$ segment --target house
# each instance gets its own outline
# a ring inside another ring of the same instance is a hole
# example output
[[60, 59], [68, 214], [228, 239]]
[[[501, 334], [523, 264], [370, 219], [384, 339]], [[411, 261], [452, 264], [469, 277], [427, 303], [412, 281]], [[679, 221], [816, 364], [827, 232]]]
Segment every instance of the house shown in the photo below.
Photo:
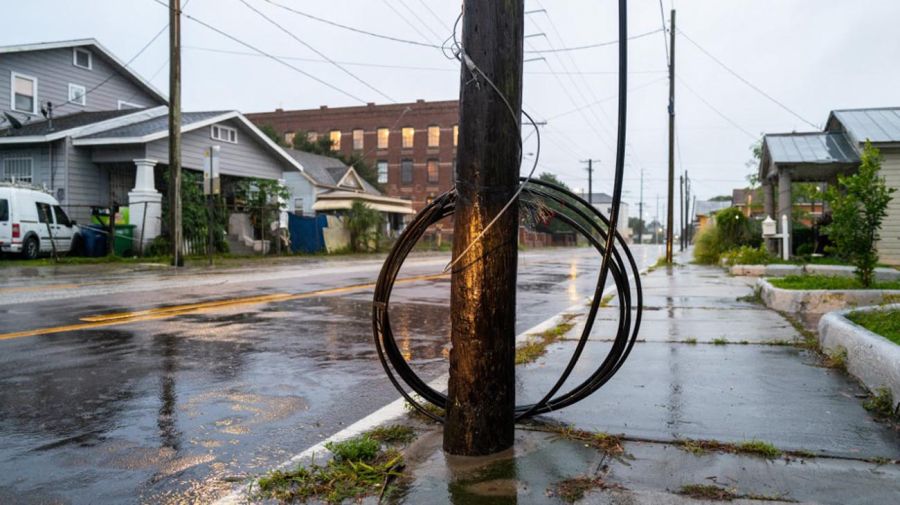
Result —
[[[855, 173], [859, 166], [861, 153], [867, 140], [880, 150], [883, 158], [882, 173], [889, 187], [900, 188], [900, 107], [837, 110], [831, 111], [823, 132], [798, 132], [779, 134], [768, 134], [764, 136], [758, 175], [763, 187], [764, 213], [776, 219], [781, 233], [781, 216], [792, 216], [792, 184], [796, 182], [835, 184], [838, 176]], [[878, 248], [881, 262], [900, 266], [900, 200], [896, 196], [889, 206], [887, 216], [883, 224]]]
[[[163, 231], [161, 187], [168, 169], [168, 114], [166, 97], [94, 39], [0, 47], [0, 179], [13, 179], [44, 187], [54, 194], [71, 217], [82, 222], [88, 221], [93, 207], [110, 207], [113, 203], [130, 207], [130, 222], [136, 226], [134, 237], [147, 243]], [[238, 111], [186, 112], [182, 114], [182, 163], [185, 170], [202, 172], [206, 153], [213, 146], [219, 146], [219, 162], [223, 191], [227, 195], [241, 178], [283, 179], [285, 173], [301, 172], [303, 167]]]
[[[582, 194], [580, 195], [584, 200], [589, 202], [606, 217], [610, 216], [612, 209], [612, 196], [602, 192], [600, 193]], [[618, 232], [626, 241], [631, 239], [633, 232], [628, 226], [629, 216], [629, 207], [627, 202], [622, 201], [620, 204], [617, 225]]]
[[[763, 203], [763, 188], [742, 188], [734, 189], [732, 195], [732, 206], [738, 209], [747, 217], [751, 219], [764, 220], [766, 216]], [[820, 198], [811, 199], [804, 195], [798, 195], [794, 198], [793, 209], [794, 216], [800, 216], [799, 221], [805, 226], [814, 226], [826, 212], [827, 204]], [[817, 184], [815, 189], [819, 192], [823, 191], [826, 184]]]
[[698, 200], [693, 203], [693, 223], [695, 228], [694, 235], [710, 223], [713, 215], [718, 211], [730, 207], [732, 202], [731, 201], [711, 200]]
[[288, 205], [288, 211], [296, 215], [307, 216], [318, 214], [342, 215], [351, 208], [354, 202], [361, 202], [385, 215], [385, 232], [390, 236], [399, 233], [405, 227], [405, 217], [415, 213], [409, 200], [386, 196], [360, 176], [353, 167], [349, 167], [338, 159], [292, 149], [286, 149], [289, 155], [305, 169], [301, 172], [285, 173], [284, 182], [291, 192], [292, 198]]

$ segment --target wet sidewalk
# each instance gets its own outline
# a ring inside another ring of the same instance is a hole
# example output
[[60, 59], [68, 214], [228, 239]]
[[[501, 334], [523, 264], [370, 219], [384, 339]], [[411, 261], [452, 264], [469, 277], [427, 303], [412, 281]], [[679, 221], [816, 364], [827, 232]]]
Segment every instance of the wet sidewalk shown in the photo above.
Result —
[[[631, 358], [605, 387], [583, 402], [518, 427], [515, 450], [487, 461], [446, 457], [441, 450], [441, 428], [406, 415], [399, 422], [415, 427], [419, 437], [404, 449], [407, 479], [385, 497], [388, 502], [475, 504], [487, 503], [680, 504], [711, 503], [726, 500], [736, 503], [786, 503], [859, 504], [900, 502], [900, 437], [895, 426], [874, 420], [863, 407], [867, 392], [842, 371], [826, 367], [820, 355], [808, 347], [805, 332], [783, 316], [756, 303], [748, 280], [729, 276], [720, 269], [682, 263], [672, 268], [661, 268], [643, 277], [645, 301], [644, 323]], [[571, 355], [580, 329], [577, 325], [562, 340], [548, 347], [548, 353], [518, 370], [518, 403], [533, 402], [549, 388]], [[617, 314], [614, 301], [600, 315], [582, 359], [568, 386], [580, 383], [606, 357]]]

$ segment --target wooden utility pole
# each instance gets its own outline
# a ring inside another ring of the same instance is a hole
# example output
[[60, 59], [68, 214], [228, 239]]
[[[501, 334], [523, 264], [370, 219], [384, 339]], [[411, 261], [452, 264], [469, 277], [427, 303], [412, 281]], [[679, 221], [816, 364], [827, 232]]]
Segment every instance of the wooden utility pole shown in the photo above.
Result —
[[684, 239], [685, 234], [684, 215], [684, 187], [685, 183], [684, 176], [680, 174], [679, 179], [679, 217], [680, 222], [679, 245], [680, 245], [679, 250], [683, 251], [685, 246]]
[[169, 28], [170, 50], [169, 113], [168, 117], [169, 137], [169, 195], [170, 234], [172, 242], [172, 265], [178, 267], [183, 266], [182, 242], [181, 169], [181, 71], [180, 48], [181, 44], [180, 29], [180, 0], [170, 0], [170, 19]]
[[[514, 196], [518, 186], [520, 148], [524, 20], [524, 1], [465, 0], [462, 42], [457, 187], [458, 199], [455, 207], [453, 257], [460, 259], [453, 268], [451, 280], [451, 328], [450, 374], [443, 445], [448, 454], [471, 456], [492, 454], [512, 447], [514, 440], [515, 380], [515, 323], [517, 262], [518, 204], [514, 202], [482, 237], [476, 240], [486, 226]], [[505, 95], [508, 107], [494, 87]]]
[[673, 242], [674, 208], [675, 140], [675, 13], [674, 8], [671, 13], [669, 64], [669, 104], [668, 108], [669, 120], [669, 147], [668, 200], [665, 256], [667, 264], [671, 265], [673, 261]]
[[588, 197], [587, 199], [589, 204], [593, 205], [592, 195], [593, 195], [592, 183], [593, 167], [593, 161], [601, 162], [598, 160], [589, 159], [587, 160], [582, 160], [583, 164], [585, 161], [588, 165], [587, 169], [588, 173]]
[[641, 166], [640, 179], [640, 198], [639, 203], [638, 240], [639, 244], [643, 243], [644, 224], [643, 215], [643, 207], [644, 201], [643, 197], [644, 183], [644, 171], [643, 166]]

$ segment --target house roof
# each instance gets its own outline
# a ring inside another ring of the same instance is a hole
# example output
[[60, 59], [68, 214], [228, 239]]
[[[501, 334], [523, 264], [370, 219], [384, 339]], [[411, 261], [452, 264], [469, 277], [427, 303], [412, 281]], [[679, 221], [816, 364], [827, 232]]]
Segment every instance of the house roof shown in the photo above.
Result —
[[124, 110], [97, 111], [91, 112], [78, 112], [53, 118], [52, 129], [50, 121], [44, 120], [27, 122], [19, 129], [12, 128], [0, 129], [0, 137], [12, 137], [43, 136], [52, 133], [61, 132], [89, 125], [94, 123], [135, 113], [141, 109], [128, 109]]
[[594, 204], [610, 204], [612, 201], [612, 196], [608, 194], [602, 192], [600, 193], [583, 194], [582, 197], [585, 201], [590, 201]]
[[725, 201], [697, 200], [694, 204], [695, 216], [707, 216], [715, 212], [731, 206], [731, 202]]
[[[335, 158], [302, 151], [290, 148], [285, 148], [285, 151], [293, 158], [302, 165], [306, 174], [317, 184], [327, 186], [335, 187], [349, 168], [341, 161]], [[332, 174], [339, 172], [337, 178]]]
[[831, 112], [828, 123], [831, 128], [836, 118], [855, 142], [860, 143], [868, 140], [874, 143], [885, 143], [900, 142], [900, 107], [836, 110]]
[[[81, 138], [88, 139], [96, 139], [100, 138], [105, 139], [140, 138], [156, 134], [168, 132], [168, 115], [162, 115], [147, 120], [134, 123], [89, 135]], [[228, 114], [231, 111], [204, 111], [202, 112], [186, 112], [181, 114], [181, 120], [182, 130], [194, 124]]]
[[813, 132], [809, 133], [770, 134], [764, 135], [764, 146], [771, 161], [775, 163], [818, 164], [847, 163], [856, 163], [860, 161], [858, 155], [844, 134], [832, 132]]
[[9, 54], [13, 53], [89, 46], [93, 48], [98, 54], [120, 70], [135, 83], [139, 87], [156, 98], [161, 102], [168, 104], [166, 96], [149, 82], [128, 67], [126, 63], [122, 61], [95, 39], [91, 38], [61, 41], [36, 43], [4, 46], [0, 46], [0, 54]]

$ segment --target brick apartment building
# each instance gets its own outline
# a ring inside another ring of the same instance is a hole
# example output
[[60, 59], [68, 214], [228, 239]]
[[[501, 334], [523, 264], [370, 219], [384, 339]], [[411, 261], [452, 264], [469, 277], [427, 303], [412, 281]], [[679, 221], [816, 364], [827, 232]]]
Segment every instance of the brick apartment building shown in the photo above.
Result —
[[330, 108], [326, 106], [308, 110], [287, 110], [277, 109], [273, 112], [247, 114], [248, 118], [259, 126], [270, 125], [288, 142], [292, 142], [297, 132], [306, 132], [312, 141], [324, 136], [330, 136], [334, 150], [347, 155], [360, 152], [368, 163], [377, 168], [378, 179], [386, 195], [411, 200], [414, 211], [419, 211], [436, 196], [452, 187], [455, 174], [459, 108], [457, 100], [430, 102], [419, 100], [413, 103], [382, 105], [369, 104], [365, 106]]

